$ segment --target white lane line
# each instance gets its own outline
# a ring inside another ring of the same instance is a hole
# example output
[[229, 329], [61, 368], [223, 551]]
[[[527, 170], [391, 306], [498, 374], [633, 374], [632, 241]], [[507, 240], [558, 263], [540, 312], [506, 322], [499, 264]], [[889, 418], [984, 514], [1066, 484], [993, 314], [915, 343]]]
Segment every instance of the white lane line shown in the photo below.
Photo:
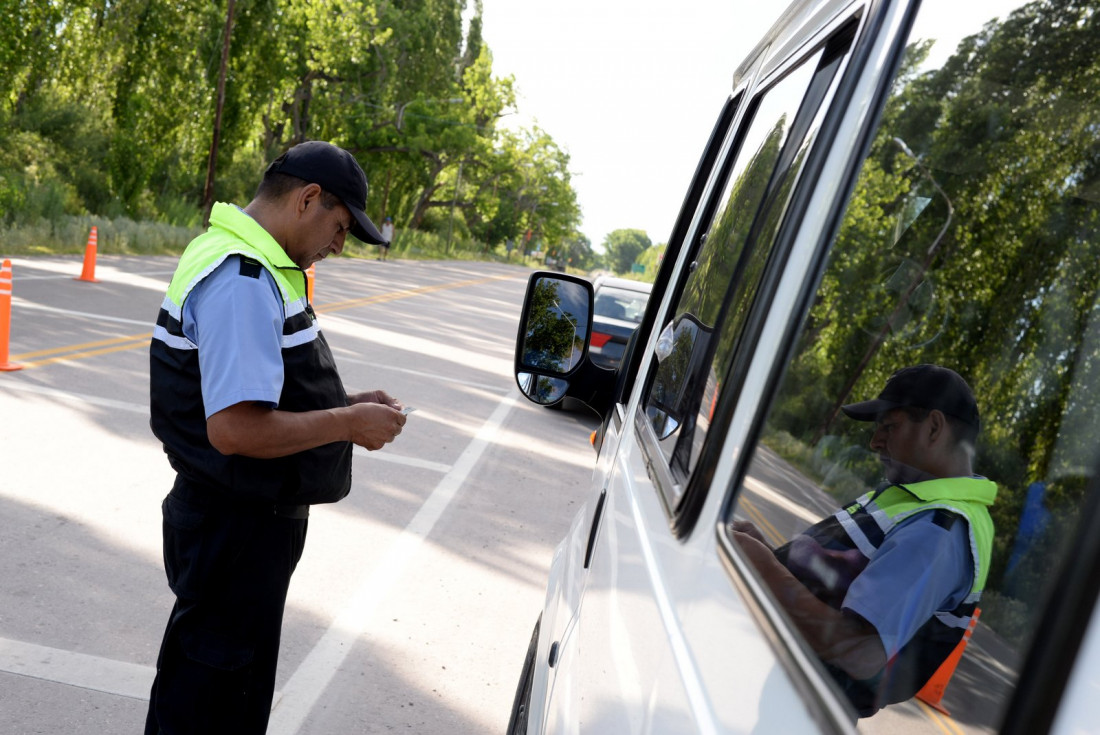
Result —
[[822, 515], [814, 512], [803, 505], [798, 504], [790, 500], [779, 491], [751, 476], [747, 476], [744, 484], [749, 491], [759, 496], [762, 501], [774, 504], [786, 511], [811, 524], [816, 523], [822, 519]]
[[[115, 260], [106, 260], [99, 257], [95, 275], [101, 283], [127, 285], [164, 292], [168, 286], [168, 280], [151, 277], [165, 275], [170, 276], [175, 272], [168, 270], [158, 270], [143, 272], [139, 269], [128, 271], [127, 266], [134, 264]], [[16, 278], [19, 282], [35, 280], [53, 280], [74, 279], [81, 275], [83, 260], [79, 259], [52, 262], [38, 260], [34, 261], [16, 258], [11, 261], [18, 274]], [[34, 275], [27, 275], [23, 269], [34, 271]]]
[[510, 376], [503, 384], [491, 384], [464, 380], [445, 375], [401, 367], [388, 363], [373, 362], [340, 354], [336, 358], [338, 363], [351, 363], [404, 374], [430, 378], [434, 381], [439, 381], [487, 390], [497, 394], [511, 390]]
[[125, 697], [147, 700], [155, 673], [155, 667], [141, 665], [7, 639], [0, 637], [0, 671]]
[[334, 677], [337, 671], [362, 635], [373, 610], [403, 578], [404, 571], [478, 462], [485, 449], [491, 445], [506, 418], [515, 405], [516, 398], [511, 394], [504, 397], [456, 462], [452, 471], [442, 478], [427, 500], [379, 562], [360, 581], [346, 608], [335, 620], [288, 681], [274, 705], [268, 731], [269, 735], [295, 735]]
[[[12, 380], [0, 385], [0, 395], [9, 392], [23, 392], [43, 395], [71, 403], [92, 405], [140, 414], [148, 416], [150, 410], [148, 404], [139, 404], [114, 400], [86, 394], [75, 393]], [[372, 452], [358, 446], [353, 448], [355, 454], [367, 457], [372, 461], [379, 461], [433, 471], [442, 474], [450, 472], [455, 466], [425, 459], [397, 454], [388, 451]]]
[[91, 395], [60, 390], [14, 380], [0, 384], [0, 393], [5, 393], [10, 391], [40, 394], [72, 403], [78, 403], [98, 406], [147, 415], [149, 414], [149, 404], [139, 404], [114, 400]]
[[[374, 606], [399, 579], [403, 569], [449, 505], [515, 405], [515, 397], [510, 395], [504, 398], [453, 466], [382, 452], [371, 452], [369, 458], [437, 471], [446, 474], [380, 563], [363, 579], [350, 605], [332, 625], [276, 698], [276, 712], [272, 718], [271, 733], [296, 733], [358, 638], [362, 635], [366, 617]], [[155, 672], [155, 667], [125, 662], [8, 639], [0, 637], [0, 672], [9, 673], [146, 701]], [[10, 384], [6, 387], [138, 412], [147, 412], [147, 407], [54, 390], [38, 386]]]
[[364, 457], [372, 461], [376, 460], [421, 469], [431, 470], [445, 475], [453, 469], [453, 465], [446, 464], [420, 458], [393, 454], [388, 449], [380, 451], [371, 451], [356, 445], [353, 450], [353, 455]]
[[[11, 262], [19, 271], [18, 280], [48, 280], [73, 279], [81, 274], [84, 259], [79, 256], [66, 259], [55, 258], [49, 259], [12, 257]], [[97, 277], [104, 281], [103, 276], [135, 276], [141, 278], [152, 276], [172, 276], [176, 269], [142, 271], [138, 268], [134, 270], [122, 270], [132, 265], [147, 265], [142, 255], [130, 261], [122, 260], [114, 256], [97, 254]], [[35, 275], [27, 275], [26, 270], [35, 272]], [[136, 263], [137, 258], [143, 260], [141, 264]]]
[[[25, 264], [20, 265], [21, 272], [18, 276], [19, 281], [58, 280], [74, 280], [79, 276], [83, 265], [79, 262], [71, 269], [71, 273], [61, 273], [45, 275], [28, 275], [22, 272], [22, 268], [34, 268]], [[121, 282], [111, 276], [116, 275], [110, 271], [114, 269], [100, 265], [95, 274], [100, 281]], [[153, 276], [173, 275], [175, 271], [152, 271], [147, 273], [138, 272], [127, 275], [142, 278]], [[164, 281], [164, 287], [167, 288], [168, 281]], [[12, 265], [18, 265], [14, 260]], [[102, 278], [105, 274], [108, 278]]]
[[155, 324], [155, 313], [148, 320], [140, 320], [96, 314], [48, 306], [31, 302], [19, 297], [13, 297], [12, 302], [13, 308], [62, 314], [95, 320], [138, 325], [145, 327], [151, 332]]

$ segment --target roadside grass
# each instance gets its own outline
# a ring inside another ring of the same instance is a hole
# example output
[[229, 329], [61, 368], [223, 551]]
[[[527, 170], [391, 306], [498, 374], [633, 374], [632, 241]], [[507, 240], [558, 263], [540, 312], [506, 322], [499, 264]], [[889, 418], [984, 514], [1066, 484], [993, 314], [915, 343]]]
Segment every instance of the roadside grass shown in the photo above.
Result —
[[180, 226], [150, 221], [135, 221], [125, 217], [109, 218], [94, 216], [65, 216], [52, 220], [43, 218], [10, 226], [0, 225], [0, 255], [38, 255], [83, 254], [92, 228], [97, 227], [97, 253], [135, 255], [169, 255], [181, 253], [188, 242], [204, 230], [198, 226]]
[[[97, 228], [97, 253], [123, 255], [180, 255], [190, 241], [205, 230], [200, 226], [185, 226], [149, 221], [136, 221], [125, 217], [111, 218], [96, 216], [65, 216], [54, 219], [41, 218], [8, 226], [0, 224], [0, 256], [83, 254], [93, 225]], [[510, 263], [536, 268], [542, 267], [541, 257], [525, 257], [515, 252], [509, 254], [503, 246], [490, 247], [471, 239], [451, 238], [432, 232], [406, 231], [396, 235], [387, 257], [396, 260], [456, 260]], [[378, 246], [363, 243], [353, 238], [347, 238], [343, 255], [347, 257], [373, 259], [381, 256]]]

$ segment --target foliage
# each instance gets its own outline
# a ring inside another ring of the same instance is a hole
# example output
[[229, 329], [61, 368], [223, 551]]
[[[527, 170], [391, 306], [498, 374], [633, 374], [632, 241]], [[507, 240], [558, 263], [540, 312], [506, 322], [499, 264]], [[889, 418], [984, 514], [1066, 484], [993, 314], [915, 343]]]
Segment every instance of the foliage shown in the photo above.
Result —
[[[508, 256], [503, 246], [492, 247], [467, 236], [453, 236], [449, 241], [445, 233], [420, 230], [397, 230], [391, 248], [391, 253], [405, 259], [420, 260], [474, 260], [507, 262]], [[350, 237], [345, 244], [344, 254], [353, 257], [373, 258], [379, 255], [377, 246], [360, 243]]]
[[652, 246], [651, 242], [647, 234], [643, 231], [635, 229], [620, 229], [609, 232], [606, 236], [603, 243], [606, 265], [617, 274], [626, 274], [631, 272], [633, 265], [640, 255]]
[[0, 240], [5, 255], [26, 254], [83, 254], [92, 226], [97, 227], [97, 252], [104, 254], [158, 255], [177, 254], [203, 230], [199, 225], [183, 226], [163, 222], [137, 221], [124, 217], [107, 218], [87, 215], [77, 216], [66, 215], [55, 219], [38, 218], [10, 229], [0, 224]]
[[[990, 598], [990, 618], [1009, 631], [1025, 628], [1015, 599], [1035, 599], [1044, 586], [1060, 543], [1069, 537], [1095, 460], [1095, 440], [1100, 428], [1100, 244], [1098, 96], [1100, 59], [1084, 50], [1100, 46], [1100, 15], [1075, 0], [1042, 0], [1027, 5], [963, 41], [942, 68], [924, 71], [927, 43], [912, 45], [854, 190], [785, 381], [786, 388], [771, 417], [772, 430], [824, 456], [838, 447], [866, 447], [866, 427], [837, 418], [842, 404], [875, 396], [895, 368], [927, 361], [950, 366], [967, 378], [977, 396], [983, 419], [974, 469], [998, 482], [1000, 491], [992, 511], [997, 532], [990, 584], [1001, 593]], [[1007, 573], [1027, 490], [1037, 481], [1046, 483], [1045, 504], [1054, 520], [1031, 544], [1029, 561]], [[877, 471], [875, 464], [853, 454], [818, 467], [841, 465], [863, 484]]]
[[85, 215], [166, 221], [188, 227], [198, 221], [212, 140], [218, 80], [227, 25], [230, 20], [226, 86], [214, 180], [216, 199], [243, 203], [251, 197], [267, 160], [305, 139], [326, 139], [353, 151], [369, 175], [368, 212], [378, 217], [391, 215], [400, 230], [444, 233], [451, 249], [461, 239], [476, 239], [491, 249], [511, 241], [574, 249], [580, 216], [565, 154], [543, 130], [500, 130], [497, 122], [516, 107], [512, 79], [493, 76], [491, 51], [481, 37], [481, 0], [476, 0], [467, 30], [463, 26], [464, 0], [236, 0], [230, 17], [228, 1], [181, 0], [173, 3], [127, 0], [112, 2], [3, 0], [0, 32], [0, 225], [33, 228], [38, 220]]
[[641, 274], [635, 274], [638, 280], [653, 283], [662, 263], [667, 244], [663, 243], [648, 248], [637, 257], [635, 262], [644, 268]]
[[563, 242], [560, 255], [565, 261], [566, 266], [583, 271], [589, 271], [597, 266], [600, 260], [598, 254], [592, 249], [590, 239], [576, 231], [573, 236]]
[[523, 344], [523, 361], [526, 365], [553, 373], [565, 373], [571, 368], [575, 357], [581, 353], [584, 344], [578, 339], [578, 325], [582, 311], [568, 300], [568, 290], [571, 285], [540, 278], [533, 286], [530, 300], [529, 317]]

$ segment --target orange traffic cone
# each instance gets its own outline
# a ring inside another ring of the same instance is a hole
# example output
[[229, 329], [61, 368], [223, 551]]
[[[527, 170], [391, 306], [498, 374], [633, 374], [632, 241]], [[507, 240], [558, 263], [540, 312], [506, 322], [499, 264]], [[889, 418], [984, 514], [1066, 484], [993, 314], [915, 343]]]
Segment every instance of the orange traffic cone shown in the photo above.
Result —
[[940, 704], [947, 686], [961, 658], [971, 636], [980, 614], [980, 608], [976, 608], [972, 616], [966, 632], [955, 648], [920, 691], [916, 694], [917, 698], [944, 714], [950, 713]]
[[85, 250], [82, 274], [73, 280], [78, 280], [92, 282], [99, 282], [95, 277], [95, 271], [97, 248], [97, 226], [92, 226]]
[[8, 362], [9, 354], [10, 325], [12, 290], [12, 269], [10, 260], [5, 259], [0, 267], [0, 371], [13, 371], [23, 369], [21, 365]]
[[315, 265], [316, 264], [311, 264], [308, 269], [305, 270], [307, 285], [307, 299], [310, 304], [312, 304], [314, 299]]

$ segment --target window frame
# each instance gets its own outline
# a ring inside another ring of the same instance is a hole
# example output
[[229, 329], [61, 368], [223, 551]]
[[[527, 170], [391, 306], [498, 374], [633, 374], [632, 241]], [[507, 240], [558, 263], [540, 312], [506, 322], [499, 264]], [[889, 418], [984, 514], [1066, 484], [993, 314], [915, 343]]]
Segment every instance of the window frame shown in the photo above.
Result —
[[1100, 465], [1087, 487], [1087, 498], [1081, 509], [1081, 520], [1062, 558], [1061, 568], [1055, 571], [1056, 579], [1043, 603], [1043, 611], [1036, 621], [1036, 630], [1021, 666], [1019, 678], [1004, 713], [999, 732], [1003, 735], [1026, 735], [1053, 730], [1066, 689], [1074, 672], [1074, 668], [1100, 599]]
[[706, 194], [716, 163], [721, 160], [722, 144], [731, 130], [740, 124], [745, 89], [737, 90], [725, 100], [693, 176], [672, 232], [661, 266], [658, 270], [642, 321], [627, 344], [613, 390], [611, 406], [597, 434], [595, 448], [599, 451], [609, 423], [613, 420], [620, 431], [625, 419], [627, 406], [634, 392], [636, 380], [641, 370], [643, 357], [647, 352], [645, 342], [639, 339], [639, 335], [648, 335], [655, 324], [681, 252], [692, 229], [694, 215]]
[[[764, 424], [823, 274], [848, 201], [881, 120], [884, 106], [899, 69], [920, 0], [909, 3], [896, 20], [897, 27], [886, 54], [884, 68], [866, 105], [872, 111], [846, 164], [843, 187], [837, 190], [831, 215], [812, 245], [813, 259], [807, 264], [807, 273], [778, 342], [779, 349], [768, 367], [762, 395], [767, 397], [755, 405], [745, 439], [733, 462], [714, 527], [718, 557], [731, 581], [795, 687], [801, 693], [803, 703], [826, 730], [849, 733], [853, 728], [849, 706], [837, 697], [818, 661], [811, 659], [796, 634], [787, 625], [751, 565], [734, 546], [724, 528], [743, 485], [749, 461], [758, 444]], [[819, 129], [817, 150], [804, 164], [801, 184], [793, 193], [791, 207], [801, 211], [809, 204], [825, 165], [828, 149], [823, 154], [821, 141], [833, 141], [844, 122], [844, 111], [854, 101], [863, 73], [873, 56], [874, 46], [890, 21], [885, 3], [872, 1], [866, 6], [852, 8], [842, 20], [857, 25], [847, 66], [832, 97], [831, 109]], [[735, 356], [730, 372], [739, 387], [748, 373], [752, 353], [766, 321], [766, 310], [756, 308], [750, 318], [752, 349], [743, 346], [741, 355]], [[702, 485], [713, 484], [724, 442], [715, 442], [705, 449], [696, 470]], [[716, 405], [714, 422], [727, 430], [742, 396], [740, 389], [724, 392]], [[789, 256], [802, 224], [785, 221], [776, 240], [784, 244], [783, 252]], [[767, 276], [778, 282], [786, 258]]]
[[[691, 216], [691, 245], [677, 283], [668, 287], [672, 292], [665, 318], [670, 318], [681, 298], [689, 276], [686, 266], [701, 251], [747, 133], [765, 96], [797, 69], [820, 53], [813, 75], [798, 106], [790, 131], [768, 180], [765, 195], [758, 206], [749, 229], [748, 241], [759, 237], [761, 224], [777, 205], [783, 209], [769, 243], [755, 245], [766, 248], [764, 269], [757, 283], [749, 318], [745, 321], [722, 383], [732, 387], [720, 395], [711, 425], [694, 465], [683, 478], [671, 467], [646, 416], [645, 407], [656, 374], [655, 359], [650, 350], [646, 355], [654, 364], [645, 377], [633, 418], [643, 461], [667, 515], [673, 536], [683, 539], [692, 533], [713, 480], [717, 451], [723, 446], [729, 417], [720, 415], [718, 409], [740, 393], [733, 370], [754, 348], [763, 320], [758, 316], [770, 303], [793, 241], [787, 216], [804, 197], [802, 193], [817, 177], [815, 160], [822, 158], [821, 142], [837, 123], [827, 128], [859, 46], [867, 13], [866, 6], [856, 4], [834, 18], [739, 94], [749, 100], [728, 144], [724, 143], [721, 158], [712, 169], [713, 177], [708, 182], [708, 190]], [[725, 293], [715, 334], [719, 334], [726, 325], [732, 289]], [[788, 176], [794, 177], [783, 202], [774, 197]], [[803, 161], [793, 168], [811, 130], [815, 135]], [[697, 414], [703, 391], [700, 387], [690, 401]], [[710, 346], [702, 363], [709, 369], [712, 363], [715, 344]], [[818, 101], [812, 112], [805, 108], [806, 100], [817, 97]], [[744, 250], [743, 256], [761, 255], [760, 250]], [[835, 61], [831, 73], [824, 72]], [[802, 131], [797, 140], [792, 133]]]

